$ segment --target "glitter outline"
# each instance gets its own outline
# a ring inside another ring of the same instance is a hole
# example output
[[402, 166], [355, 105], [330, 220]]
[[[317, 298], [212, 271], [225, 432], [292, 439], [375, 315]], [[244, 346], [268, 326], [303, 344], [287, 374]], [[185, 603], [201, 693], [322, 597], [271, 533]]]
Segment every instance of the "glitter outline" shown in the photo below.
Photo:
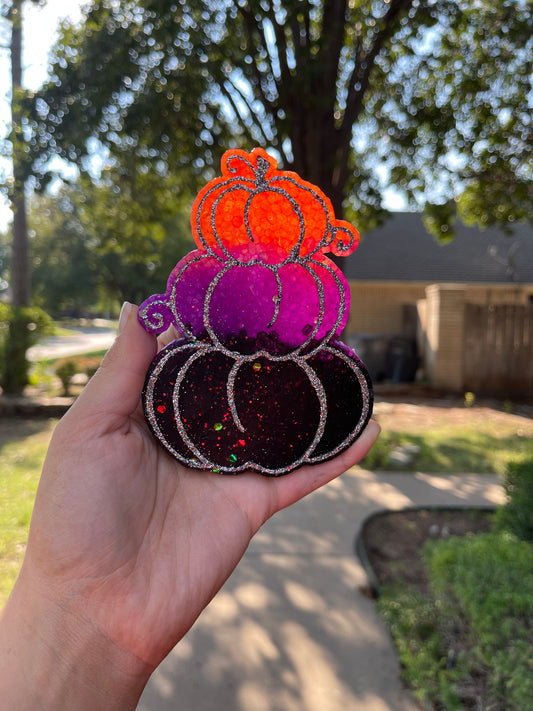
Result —
[[[347, 287], [335, 268], [326, 258], [317, 261], [313, 258], [336, 242], [331, 251], [348, 252], [360, 237], [340, 221], [336, 225], [331, 222], [329, 201], [311, 185], [290, 174], [276, 175], [267, 180], [266, 176], [270, 168], [276, 168], [259, 154], [255, 166], [241, 154], [228, 152], [226, 156], [226, 169], [237, 176], [238, 168], [231, 167], [234, 160], [239, 160], [251, 169], [256, 180], [240, 176], [226, 180], [221, 179], [204, 192], [196, 208], [196, 232], [205, 252], [187, 261], [177, 273], [172, 272], [165, 295], [155, 295], [144, 302], [139, 312], [139, 318], [147, 330], [161, 332], [173, 316], [175, 325], [192, 340], [165, 354], [150, 373], [143, 394], [148, 421], [157, 437], [178, 460], [197, 469], [215, 469], [229, 473], [236, 473], [249, 469], [273, 476], [285, 474], [306, 463], [311, 464], [331, 458], [355, 441], [371, 416], [372, 406], [371, 384], [358, 358], [354, 360], [332, 342], [345, 316], [348, 300]], [[213, 463], [199, 451], [185, 431], [179, 407], [180, 389], [186, 374], [196, 360], [209, 352], [218, 352], [235, 361], [229, 374], [226, 391], [231, 412], [236, 426], [242, 432], [247, 432], [240, 421], [235, 402], [235, 381], [242, 365], [263, 356], [272, 361], [285, 362], [292, 361], [304, 370], [318, 397], [320, 409], [319, 423], [313, 441], [304, 454], [294, 463], [278, 469], [272, 469], [250, 461], [238, 467], [228, 467]], [[210, 324], [209, 315], [212, 296], [221, 279], [235, 266], [250, 267], [259, 265], [268, 269], [275, 275], [277, 287], [274, 315], [266, 328], [271, 328], [279, 316], [283, 287], [279, 273], [281, 267], [290, 264], [302, 266], [312, 277], [316, 284], [319, 297], [319, 315], [307, 340], [286, 354], [274, 355], [264, 349], [247, 355], [228, 349], [220, 340]], [[255, 257], [250, 260], [238, 259], [224, 246], [216, 226], [216, 214], [222, 198], [237, 189], [249, 193], [245, 206], [244, 222], [250, 241], [254, 241], [249, 222], [249, 208], [254, 197], [266, 191], [278, 193], [288, 200], [300, 223], [300, 236], [282, 263], [272, 264]], [[327, 399], [322, 383], [307, 360], [323, 351], [340, 357], [356, 375], [361, 391], [363, 407], [356, 426], [344, 440], [332, 450], [316, 457], [311, 457], [324, 433], [328, 414]], [[178, 282], [188, 267], [209, 257], [214, 258], [225, 266], [211, 279], [204, 296], [203, 321], [209, 340], [197, 339], [185, 325], [178, 312], [176, 296]], [[180, 368], [174, 387], [172, 400], [177, 428], [184, 444], [195, 456], [192, 460], [182, 456], [168, 443], [157, 423], [153, 400], [155, 383], [172, 354], [192, 348], [196, 349]], [[304, 255], [300, 254], [305, 238], [305, 221], [299, 202], [279, 185], [286, 181], [311, 194], [324, 210], [326, 224], [323, 236], [313, 250]], [[333, 326], [308, 352], [302, 355], [321, 328], [325, 317], [325, 296], [324, 287], [317, 271], [319, 266], [325, 269], [333, 279], [339, 294], [337, 317]], [[200, 216], [204, 205], [214, 192], [218, 192], [211, 206], [210, 223], [216, 245], [223, 253], [223, 257], [208, 243], [202, 230]], [[339, 233], [350, 234], [348, 245], [338, 237]]]
[[[303, 369], [315, 390], [320, 408], [319, 421], [315, 435], [311, 443], [302, 456], [292, 463], [280, 468], [269, 468], [255, 462], [248, 461], [236, 467], [226, 466], [212, 461], [199, 450], [187, 434], [183, 424], [179, 407], [179, 391], [183, 382], [186, 372], [196, 360], [209, 353], [221, 353], [215, 346], [203, 343], [184, 343], [170, 349], [170, 343], [165, 353], [148, 376], [143, 396], [148, 421], [154, 433], [164, 447], [180, 462], [190, 467], [204, 471], [216, 469], [221, 472], [235, 474], [250, 470], [269, 476], [281, 476], [307, 464], [313, 464], [330, 459], [346, 449], [355, 441], [371, 417], [371, 387], [365, 376], [365, 369], [343, 351], [333, 345], [324, 346], [322, 350], [339, 357], [347, 364], [356, 375], [360, 386], [363, 405], [357, 424], [346, 438], [333, 449], [314, 458], [312, 454], [320, 442], [324, 433], [327, 419], [327, 396], [319, 377], [307, 361], [312, 355], [302, 357], [289, 354], [283, 360], [287, 362], [292, 361]], [[168, 442], [158, 425], [154, 407], [153, 394], [156, 381], [167, 362], [174, 354], [191, 348], [196, 349], [181, 367], [173, 389], [173, 403], [176, 425], [182, 440], [194, 456], [190, 458], [184, 457]], [[228, 356], [236, 361], [230, 372], [238, 371], [245, 362], [251, 362], [262, 356], [269, 357], [267, 352], [261, 351], [252, 355]], [[241, 422], [242, 432], [246, 432]], [[228, 388], [231, 374], [228, 378]]]

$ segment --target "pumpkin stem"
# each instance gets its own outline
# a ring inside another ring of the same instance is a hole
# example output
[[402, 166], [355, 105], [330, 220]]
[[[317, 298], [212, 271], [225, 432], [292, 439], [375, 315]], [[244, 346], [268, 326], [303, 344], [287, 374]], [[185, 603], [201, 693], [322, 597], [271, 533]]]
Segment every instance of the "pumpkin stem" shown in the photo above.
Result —
[[258, 156], [257, 163], [256, 180], [258, 187], [266, 188], [266, 174], [269, 167], [269, 163], [262, 157]]

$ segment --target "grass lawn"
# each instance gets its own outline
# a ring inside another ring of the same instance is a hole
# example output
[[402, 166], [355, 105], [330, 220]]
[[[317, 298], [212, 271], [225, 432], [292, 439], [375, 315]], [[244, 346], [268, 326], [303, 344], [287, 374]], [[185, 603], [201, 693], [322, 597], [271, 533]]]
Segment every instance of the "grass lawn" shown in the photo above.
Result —
[[0, 608], [4, 604], [16, 578], [23, 559], [35, 495], [48, 444], [55, 421], [41, 420], [5, 420], [0, 423]]
[[411, 468], [418, 471], [444, 473], [503, 473], [509, 460], [521, 456], [533, 457], [533, 436], [524, 436], [511, 428], [507, 430], [495, 429], [489, 423], [481, 430], [477, 427], [451, 426], [415, 432], [397, 431], [399, 432], [383, 431], [376, 445], [361, 465], [368, 469], [395, 469], [388, 460], [390, 455], [399, 446], [415, 444], [419, 448], [419, 452], [414, 458]]
[[388, 459], [397, 446], [414, 445], [419, 449], [410, 468], [418, 471], [444, 473], [504, 473], [510, 460], [520, 457], [533, 458], [533, 419], [485, 407], [466, 408], [462, 407], [444, 408], [395, 404], [383, 410], [377, 409], [376, 418], [382, 427], [382, 432], [377, 443], [362, 464], [365, 469], [395, 469]]
[[516, 538], [504, 531], [427, 542], [422, 551], [430, 584], [425, 591], [421, 585], [399, 584], [384, 590], [377, 606], [388, 625], [396, 645], [402, 666], [402, 675], [424, 707], [436, 711], [462, 711], [466, 709], [484, 709], [496, 711], [528, 711], [533, 699], [533, 650], [532, 643], [533, 603], [533, 544]]
[[[378, 416], [383, 432], [376, 446], [363, 462], [363, 466], [370, 469], [386, 469], [388, 455], [398, 444], [412, 443], [420, 445], [420, 452], [415, 459], [414, 468], [421, 471], [449, 473], [474, 472], [503, 472], [509, 460], [521, 454], [533, 457], [533, 421], [503, 413], [486, 414], [485, 409], [478, 411], [474, 408], [467, 410], [463, 408], [454, 413], [450, 411], [428, 419], [427, 414], [419, 413], [418, 421], [409, 420], [395, 412], [388, 419], [385, 414]], [[54, 422], [42, 420], [0, 420], [0, 607], [4, 603], [16, 577], [23, 557], [36, 488]]]

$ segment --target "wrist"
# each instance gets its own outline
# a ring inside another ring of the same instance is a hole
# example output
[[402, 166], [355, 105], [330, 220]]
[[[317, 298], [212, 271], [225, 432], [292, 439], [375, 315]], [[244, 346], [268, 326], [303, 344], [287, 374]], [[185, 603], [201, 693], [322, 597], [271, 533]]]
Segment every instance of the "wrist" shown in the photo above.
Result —
[[22, 573], [0, 619], [0, 698], [18, 711], [32, 711], [39, 708], [55, 711], [70, 709], [77, 711], [126, 711], [135, 709], [139, 698], [153, 668], [121, 647], [112, 640], [68, 600], [51, 601], [28, 583]]

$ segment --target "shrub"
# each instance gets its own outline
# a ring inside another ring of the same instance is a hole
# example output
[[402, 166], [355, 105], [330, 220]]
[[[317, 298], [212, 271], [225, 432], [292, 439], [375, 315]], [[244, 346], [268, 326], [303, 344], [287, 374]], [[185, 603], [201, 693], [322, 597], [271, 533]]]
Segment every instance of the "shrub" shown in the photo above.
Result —
[[90, 378], [92, 377], [99, 367], [102, 360], [102, 357], [98, 355], [93, 356], [87, 355], [89, 356], [80, 356], [75, 359], [76, 361], [78, 370], [75, 372], [84, 373]]
[[70, 396], [70, 382], [73, 376], [78, 372], [75, 360], [72, 358], [65, 358], [58, 361], [55, 366], [55, 372], [61, 381], [63, 389], [63, 396]]
[[431, 702], [431, 708], [444, 708], [448, 711], [459, 711], [463, 708], [457, 689], [457, 683], [461, 675], [460, 669], [450, 669], [446, 639], [448, 622], [456, 618], [452, 610], [445, 613], [442, 603], [417, 591], [396, 587], [392, 589], [384, 589], [377, 603], [378, 609], [388, 626], [395, 642], [402, 668], [402, 676], [405, 682], [411, 686], [414, 696], [423, 702]]
[[468, 656], [488, 668], [492, 707], [509, 711], [523, 711], [530, 706], [533, 695], [533, 648], [531, 643], [533, 631], [533, 546], [505, 532], [498, 532], [431, 542], [425, 546], [425, 557], [432, 587], [438, 600], [451, 599], [456, 602], [456, 616], [462, 616], [473, 632], [473, 643]]
[[42, 309], [35, 307], [14, 307], [10, 305], [0, 304], [0, 378], [3, 389], [9, 393], [21, 392], [29, 381], [29, 365], [26, 355], [27, 350], [33, 345], [35, 345], [42, 336], [52, 332], [53, 328], [52, 320]]
[[499, 527], [510, 531], [522, 540], [533, 542], [533, 459], [528, 458], [511, 461], [508, 466], [504, 482], [504, 488], [507, 499], [507, 503], [500, 507], [497, 513], [496, 520]]
[[89, 378], [93, 376], [100, 364], [101, 360], [101, 356], [77, 356], [58, 360], [55, 366], [55, 372], [61, 381], [63, 388], [63, 395], [70, 396], [70, 384], [73, 376], [79, 373], [85, 373]]

